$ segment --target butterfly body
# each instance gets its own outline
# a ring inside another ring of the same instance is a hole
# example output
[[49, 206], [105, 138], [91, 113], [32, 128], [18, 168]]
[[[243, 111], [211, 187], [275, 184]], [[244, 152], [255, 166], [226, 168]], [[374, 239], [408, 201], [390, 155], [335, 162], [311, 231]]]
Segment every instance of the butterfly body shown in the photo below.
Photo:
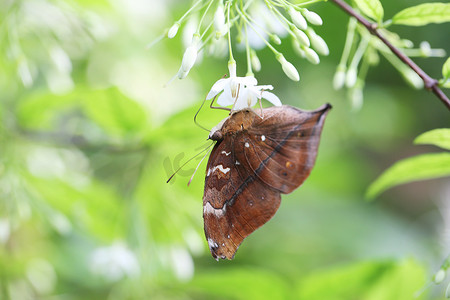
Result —
[[302, 184], [309, 174], [314, 164], [323, 123], [327, 112], [332, 107], [327, 104], [315, 111], [303, 111], [290, 106], [271, 107], [256, 111], [246, 109], [235, 112], [210, 134], [210, 138], [217, 141], [212, 151], [207, 165], [203, 203], [204, 229], [210, 250], [214, 258], [232, 259], [244, 238], [268, 221], [276, 213], [281, 201], [281, 193], [289, 193]]

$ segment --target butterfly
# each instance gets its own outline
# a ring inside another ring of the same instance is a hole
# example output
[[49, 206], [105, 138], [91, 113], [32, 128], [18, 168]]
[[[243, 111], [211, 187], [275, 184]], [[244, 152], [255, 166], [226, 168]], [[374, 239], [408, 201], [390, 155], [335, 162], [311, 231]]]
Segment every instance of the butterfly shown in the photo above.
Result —
[[323, 124], [331, 105], [327, 104], [313, 111], [304, 111], [291, 106], [276, 106], [255, 111], [250, 108], [232, 112], [230, 116], [212, 130], [209, 137], [216, 142], [212, 150], [207, 164], [203, 202], [204, 231], [211, 254], [216, 259], [233, 259], [238, 248], [245, 238], [272, 218], [280, 206], [281, 194], [289, 194], [302, 184], [309, 175], [314, 165]]

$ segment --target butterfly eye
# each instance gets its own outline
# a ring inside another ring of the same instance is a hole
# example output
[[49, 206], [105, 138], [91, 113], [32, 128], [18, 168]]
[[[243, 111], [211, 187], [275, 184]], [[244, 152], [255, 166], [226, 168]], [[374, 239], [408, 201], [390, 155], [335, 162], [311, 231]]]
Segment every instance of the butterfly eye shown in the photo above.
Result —
[[210, 139], [215, 141], [219, 141], [223, 140], [223, 137], [222, 133], [218, 130], [219, 131], [215, 131], [210, 137]]

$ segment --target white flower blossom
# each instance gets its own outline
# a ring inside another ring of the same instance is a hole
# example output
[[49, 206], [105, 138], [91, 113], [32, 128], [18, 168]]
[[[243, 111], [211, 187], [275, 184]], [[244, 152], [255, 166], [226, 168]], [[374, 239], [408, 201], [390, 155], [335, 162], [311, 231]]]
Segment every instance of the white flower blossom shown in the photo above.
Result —
[[140, 269], [136, 255], [131, 251], [125, 243], [120, 241], [114, 243], [110, 246], [97, 248], [92, 253], [89, 260], [90, 271], [111, 281], [117, 281], [127, 276], [131, 277], [139, 275]]
[[217, 103], [222, 106], [226, 106], [233, 105], [232, 110], [240, 110], [249, 107], [253, 107], [262, 97], [276, 106], [282, 106], [280, 99], [274, 94], [266, 90], [273, 90], [273, 86], [269, 85], [264, 85], [258, 86], [256, 78], [252, 76], [241, 77], [231, 76], [228, 78], [218, 80], [212, 87], [206, 98], [208, 100], [220, 94]]

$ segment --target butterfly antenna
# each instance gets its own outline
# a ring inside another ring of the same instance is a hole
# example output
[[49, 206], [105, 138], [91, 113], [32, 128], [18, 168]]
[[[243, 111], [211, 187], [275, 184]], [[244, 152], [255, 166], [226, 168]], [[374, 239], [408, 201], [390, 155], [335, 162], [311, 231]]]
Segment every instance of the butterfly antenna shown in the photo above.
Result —
[[169, 183], [172, 178], [188, 163], [195, 158], [201, 154], [209, 149], [214, 143], [210, 143], [212, 144], [210, 145], [191, 158], [188, 160], [173, 173], [166, 182], [167, 183]]
[[[188, 186], [189, 186], [193, 179], [199, 167], [203, 161], [211, 151], [211, 150], [207, 151], [206, 153], [198, 164], [191, 177], [187, 185]], [[205, 150], [210, 148], [214, 143], [210, 143], [212, 144], [208, 146]]]
[[[206, 101], [206, 96], [204, 100], [203, 100], [201, 105], [194, 116], [194, 123], [201, 128], [207, 131], [207, 132], [211, 131], [209, 130], [203, 126], [198, 123], [197, 121], [197, 117], [203, 106]], [[215, 100], [215, 97], [214, 98]]]

